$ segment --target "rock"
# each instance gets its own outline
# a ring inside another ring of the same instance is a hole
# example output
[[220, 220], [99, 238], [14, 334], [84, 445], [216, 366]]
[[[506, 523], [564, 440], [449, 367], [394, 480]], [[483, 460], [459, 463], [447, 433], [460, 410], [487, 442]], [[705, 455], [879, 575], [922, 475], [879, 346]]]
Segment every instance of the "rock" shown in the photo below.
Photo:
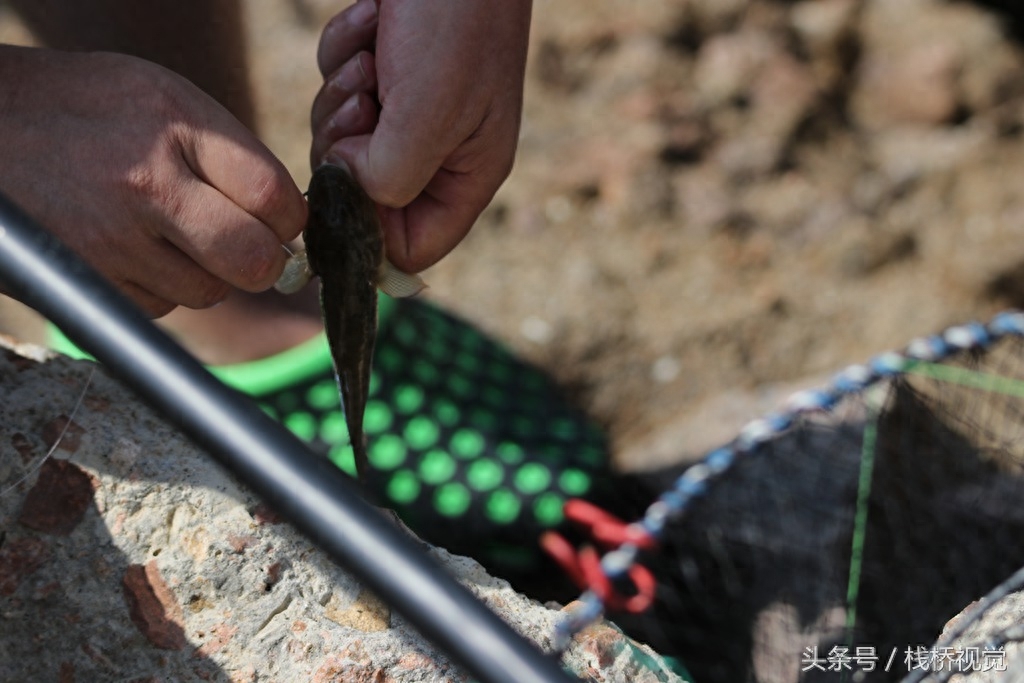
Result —
[[851, 112], [859, 125], [875, 131], [890, 125], [939, 125], [1000, 103], [1020, 86], [1020, 50], [1009, 42], [996, 16], [968, 3], [947, 3], [934, 0], [873, 0], [865, 2], [861, 27], [862, 55], [855, 88], [851, 95]]
[[798, 125], [809, 115], [817, 95], [814, 82], [807, 68], [789, 55], [779, 55], [766, 63], [751, 89], [751, 103], [754, 110], [752, 125], [760, 129], [763, 133], [775, 136], [786, 142]]
[[[91, 364], [58, 358], [39, 363], [11, 353], [0, 354], [0, 382], [6, 398], [0, 406], [0, 441], [5, 468], [0, 473], [0, 574], [0, 681], [216, 680], [221, 681], [462, 681], [466, 676], [395, 613], [345, 573], [186, 440], [100, 370], [85, 387]], [[678, 681], [656, 654], [604, 622], [577, 639], [564, 660], [571, 672], [607, 681]], [[487, 575], [477, 562], [424, 546], [431, 555], [524, 636], [548, 649], [558, 609], [541, 605], [513, 591], [506, 582]], [[40, 468], [39, 461], [54, 446], [31, 436], [57, 415], [69, 415], [82, 429], [71, 461], [58, 448]], [[72, 411], [83, 389], [89, 398]], [[25, 463], [26, 440], [33, 456]]]
[[725, 224], [735, 210], [731, 198], [727, 178], [721, 173], [713, 173], [703, 169], [695, 172], [681, 173], [676, 176], [674, 186], [676, 202], [682, 215], [680, 219], [685, 228], [703, 236], [710, 236], [716, 229]]
[[[924, 683], [938, 683], [947, 680], [950, 672], [956, 672], [956, 683], [1007, 683], [1024, 680], [1024, 635], [1019, 626], [1024, 618], [1024, 593], [1018, 591], [991, 602], [980, 600], [972, 603], [960, 613], [950, 619], [936, 643], [925, 648], [926, 654], [935, 653], [940, 656], [931, 663], [934, 670], [921, 679]], [[979, 620], [971, 620], [972, 613], [980, 606], [985, 609]], [[949, 639], [953, 631], [961, 631], [964, 626], [968, 628], [959, 636]]]
[[858, 3], [857, 0], [803, 0], [793, 4], [790, 19], [791, 26], [814, 54], [832, 56], [842, 38], [852, 27], [852, 20]]
[[818, 189], [805, 177], [796, 173], [782, 174], [763, 183], [754, 185], [741, 195], [740, 204], [757, 228], [768, 231], [777, 239], [795, 231], [803, 222], [810, 211], [822, 205], [821, 198], [817, 194]]
[[747, 31], [719, 34], [709, 39], [700, 47], [694, 68], [694, 80], [693, 85], [702, 104], [708, 107], [715, 107], [745, 95], [760, 71], [764, 62], [782, 50], [772, 35], [762, 32]]
[[987, 131], [980, 127], [964, 126], [933, 129], [921, 127], [892, 128], [873, 136], [870, 148], [873, 162], [884, 175], [888, 194], [893, 192], [893, 186], [901, 186], [925, 176], [951, 169], [963, 163], [982, 156], [992, 148]]
[[743, 0], [695, 0], [686, 4], [691, 13], [694, 21], [703, 33], [716, 33], [730, 30], [736, 26], [740, 21], [749, 4]]
[[646, 438], [638, 438], [627, 446], [622, 455], [623, 462], [644, 462], [649, 469], [669, 467], [680, 462], [694, 462], [712, 449], [727, 443], [755, 416], [768, 413], [782, 403], [785, 398], [799, 390], [821, 385], [827, 377], [817, 376], [796, 382], [761, 386], [754, 390], [731, 390], [709, 399], [682, 415], [656, 426]]
[[809, 116], [818, 97], [817, 87], [812, 72], [784, 50], [777, 33], [752, 29], [712, 37], [699, 51], [694, 69], [694, 85], [700, 104], [710, 109], [735, 110], [732, 117], [720, 116], [714, 129], [723, 142], [713, 156], [732, 175], [764, 174], [775, 169], [799, 125]]
[[956, 112], [958, 103], [955, 78], [960, 57], [951, 45], [935, 43], [910, 47], [891, 55], [869, 53], [860, 68], [859, 85], [852, 103], [852, 109], [858, 123], [868, 128], [877, 129], [900, 124], [937, 125], [950, 121]]
[[813, 74], [818, 91], [829, 95], [825, 98], [836, 103], [844, 98], [849, 79], [847, 72], [851, 63], [855, 58], [858, 42], [856, 37], [857, 13], [861, 4], [860, 0], [806, 0], [793, 4], [789, 17], [789, 26], [799, 39], [802, 49], [810, 58], [806, 64]]
[[[923, 683], [939, 683], [947, 679], [948, 672], [956, 671], [958, 683], [1007, 683], [1024, 679], [1024, 640], [1019, 626], [1024, 618], [1024, 593], [1017, 591], [993, 602], [979, 600], [967, 606], [964, 611], [949, 620], [936, 644], [926, 649], [940, 653], [953, 653], [940, 664], [935, 664], [936, 670], [923, 678]], [[980, 619], [967, 621], [979, 605], [985, 609]], [[948, 640], [954, 629], [958, 631], [965, 625], [967, 629], [956, 638]]]

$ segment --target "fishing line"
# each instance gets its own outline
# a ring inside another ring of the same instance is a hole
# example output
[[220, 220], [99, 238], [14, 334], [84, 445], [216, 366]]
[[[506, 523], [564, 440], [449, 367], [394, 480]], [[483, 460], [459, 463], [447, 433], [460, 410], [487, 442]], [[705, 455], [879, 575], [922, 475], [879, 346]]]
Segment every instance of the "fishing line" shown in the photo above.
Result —
[[77, 414], [83, 402], [91, 383], [96, 370], [95, 364], [91, 368], [84, 385], [70, 414], [66, 420], [62, 428], [55, 441], [43, 457], [35, 464], [20, 478], [12, 484], [0, 491], [0, 497], [4, 497], [36, 473], [54, 453], [61, 443], [69, 428]]

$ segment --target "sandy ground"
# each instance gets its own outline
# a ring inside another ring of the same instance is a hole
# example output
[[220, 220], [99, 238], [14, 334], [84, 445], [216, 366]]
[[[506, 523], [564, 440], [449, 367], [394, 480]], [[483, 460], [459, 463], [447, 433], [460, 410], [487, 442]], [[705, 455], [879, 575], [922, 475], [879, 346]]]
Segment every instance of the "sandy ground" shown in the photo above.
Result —
[[[1024, 203], [1015, 182], [1024, 163], [1020, 127], [1023, 59], [995, 16], [966, 3], [827, 0], [809, 2], [536, 0], [520, 153], [514, 173], [463, 245], [424, 276], [431, 285], [428, 296], [474, 322], [559, 377], [575, 400], [609, 428], [619, 463], [628, 469], [673, 459], [728, 437], [739, 420], [755, 416], [778, 396], [777, 389], [806, 381], [954, 322], [984, 317], [1022, 298]], [[303, 187], [309, 177], [307, 111], [319, 83], [314, 60], [318, 28], [332, 11], [325, 0], [262, 0], [249, 19], [262, 136]], [[31, 339], [38, 325], [7, 304], [0, 312], [0, 330]], [[20, 41], [26, 37], [6, 12], [0, 14], [0, 39]]]

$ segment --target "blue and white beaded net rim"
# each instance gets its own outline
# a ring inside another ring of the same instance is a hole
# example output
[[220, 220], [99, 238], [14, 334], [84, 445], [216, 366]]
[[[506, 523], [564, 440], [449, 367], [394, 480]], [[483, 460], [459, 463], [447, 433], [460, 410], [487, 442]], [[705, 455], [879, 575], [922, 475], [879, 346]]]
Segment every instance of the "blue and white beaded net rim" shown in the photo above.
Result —
[[[918, 362], [941, 362], [968, 349], [985, 349], [1007, 336], [1024, 336], [1024, 311], [1004, 311], [984, 324], [975, 322], [948, 328], [939, 334], [915, 339], [902, 350], [881, 353], [864, 364], [851, 365], [836, 374], [826, 386], [797, 392], [786, 401], [780, 411], [768, 414], [747, 424], [730, 443], [710, 451], [698, 462], [687, 468], [674, 484], [647, 508], [643, 517], [631, 525], [655, 539], [660, 539], [667, 523], [682, 516], [693, 501], [706, 493], [710, 482], [731, 469], [739, 457], [750, 453], [760, 445], [777, 437], [790, 428], [798, 418], [808, 413], [831, 411], [846, 397], [864, 392], [869, 387], [902, 374]], [[585, 590], [571, 609], [555, 625], [552, 644], [559, 653], [566, 649], [574, 635], [601, 618], [606, 606], [593, 590]], [[601, 571], [613, 582], [625, 577], [636, 562], [639, 549], [635, 544], [626, 543], [602, 555]]]

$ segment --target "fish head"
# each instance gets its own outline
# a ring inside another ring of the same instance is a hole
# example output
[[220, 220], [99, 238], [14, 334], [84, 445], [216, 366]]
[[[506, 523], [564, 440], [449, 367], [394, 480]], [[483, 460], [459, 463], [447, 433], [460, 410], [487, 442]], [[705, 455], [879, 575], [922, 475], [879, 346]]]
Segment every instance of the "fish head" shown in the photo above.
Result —
[[384, 258], [384, 245], [382, 232], [375, 204], [346, 169], [325, 163], [314, 172], [307, 194], [309, 215], [303, 235], [308, 255], [310, 270], [322, 278], [327, 272], [340, 271], [374, 283]]

